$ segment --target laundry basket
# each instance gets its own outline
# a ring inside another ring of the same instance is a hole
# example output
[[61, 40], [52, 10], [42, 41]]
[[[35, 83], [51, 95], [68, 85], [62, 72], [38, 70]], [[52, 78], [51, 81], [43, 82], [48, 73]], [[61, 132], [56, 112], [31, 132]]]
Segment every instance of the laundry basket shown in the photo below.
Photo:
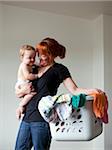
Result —
[[103, 125], [101, 120], [95, 117], [94, 113], [92, 108], [93, 98], [89, 96], [87, 96], [85, 106], [84, 106], [73, 111], [72, 116], [67, 119], [64, 121], [60, 121], [60, 120], [54, 123], [50, 123], [50, 127], [52, 136], [53, 139], [59, 141], [87, 141], [91, 140], [101, 134], [103, 129]]

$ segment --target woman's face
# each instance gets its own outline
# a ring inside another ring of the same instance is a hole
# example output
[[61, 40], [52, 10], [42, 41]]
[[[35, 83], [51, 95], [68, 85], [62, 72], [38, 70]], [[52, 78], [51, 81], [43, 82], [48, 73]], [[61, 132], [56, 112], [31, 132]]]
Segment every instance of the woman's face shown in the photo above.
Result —
[[54, 62], [54, 57], [51, 57], [53, 56], [46, 51], [42, 50], [38, 50], [39, 62], [40, 60], [39, 65], [44, 67], [50, 65]]

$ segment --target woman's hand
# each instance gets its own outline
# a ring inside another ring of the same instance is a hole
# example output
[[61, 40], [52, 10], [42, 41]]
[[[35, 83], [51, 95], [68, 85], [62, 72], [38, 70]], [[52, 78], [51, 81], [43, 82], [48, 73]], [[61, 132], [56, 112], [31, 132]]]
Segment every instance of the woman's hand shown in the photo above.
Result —
[[30, 92], [34, 91], [34, 88], [32, 87], [32, 83], [24, 83], [26, 84], [22, 85], [22, 87], [18, 87], [15, 89], [15, 93], [18, 98], [20, 98], [27, 94], [32, 93]]
[[99, 89], [95, 88], [90, 89], [82, 88], [77, 88], [75, 92], [74, 93], [74, 94], [78, 94], [83, 93], [89, 95], [93, 94], [94, 93], [103, 93], [103, 91]]

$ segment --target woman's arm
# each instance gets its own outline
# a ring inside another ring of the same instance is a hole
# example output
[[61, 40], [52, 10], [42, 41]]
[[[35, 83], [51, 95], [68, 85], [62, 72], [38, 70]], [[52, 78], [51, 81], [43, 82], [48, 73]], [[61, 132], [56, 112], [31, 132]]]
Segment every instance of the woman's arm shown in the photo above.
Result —
[[90, 89], [82, 88], [78, 88], [78, 87], [72, 79], [73, 78], [68, 77], [70, 78], [66, 78], [63, 82], [63, 83], [65, 87], [70, 93], [74, 95], [82, 93], [87, 94], [87, 95], [92, 94], [92, 93], [98, 91], [96, 92], [101, 92], [101, 90], [97, 89]]
[[74, 94], [78, 88], [74, 81], [73, 82], [72, 78], [69, 77], [67, 78], [63, 81], [63, 83], [65, 87], [70, 93]]

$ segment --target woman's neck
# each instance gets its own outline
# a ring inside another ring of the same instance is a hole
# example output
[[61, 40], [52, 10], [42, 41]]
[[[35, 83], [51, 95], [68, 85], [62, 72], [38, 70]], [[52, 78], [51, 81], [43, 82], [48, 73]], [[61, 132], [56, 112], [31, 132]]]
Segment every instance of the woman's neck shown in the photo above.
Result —
[[40, 66], [38, 69], [38, 77], [40, 77], [50, 68], [56, 63], [54, 62], [45, 66]]

